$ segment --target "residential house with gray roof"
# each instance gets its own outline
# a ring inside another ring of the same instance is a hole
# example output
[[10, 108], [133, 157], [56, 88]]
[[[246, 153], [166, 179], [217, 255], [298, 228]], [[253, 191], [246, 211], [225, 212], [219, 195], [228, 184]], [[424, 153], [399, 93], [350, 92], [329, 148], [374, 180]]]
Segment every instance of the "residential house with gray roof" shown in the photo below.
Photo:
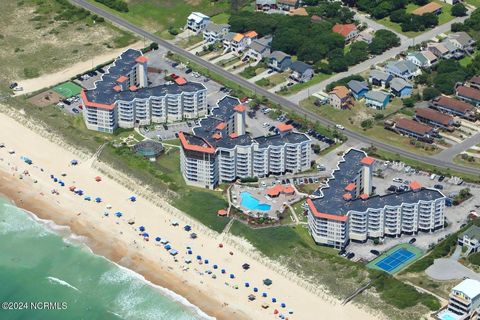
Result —
[[291, 69], [292, 73], [290, 76], [290, 78], [298, 82], [306, 82], [310, 80], [313, 77], [314, 73], [312, 66], [301, 61], [294, 61], [290, 66], [290, 71]]
[[281, 51], [275, 51], [271, 53], [269, 58], [268, 67], [276, 71], [281, 72], [287, 70], [290, 66], [292, 62], [291, 60], [291, 56]]
[[413, 87], [411, 83], [401, 78], [396, 77], [391, 81], [390, 86], [390, 91], [394, 96], [398, 97], [403, 98], [411, 96], [413, 89]]
[[395, 76], [405, 79], [411, 79], [421, 74], [421, 71], [415, 64], [408, 60], [399, 60], [401, 61], [396, 61], [388, 63], [386, 67], [386, 72]]
[[212, 44], [223, 41], [224, 37], [228, 34], [230, 28], [230, 24], [218, 24], [211, 22], [206, 27], [204, 31], [203, 29], [203, 38], [207, 45], [208, 44]]
[[368, 84], [365, 81], [351, 80], [347, 83], [348, 88], [349, 88], [352, 95], [356, 100], [362, 99], [369, 90]]
[[242, 60], [248, 59], [252, 59], [256, 61], [257, 62], [261, 61], [263, 58], [270, 56], [271, 50], [271, 49], [270, 45], [272, 41], [272, 37], [270, 36], [266, 36], [259, 39], [253, 40], [246, 51], [245, 55], [242, 58]]
[[368, 91], [365, 95], [365, 106], [370, 107], [382, 110], [386, 108], [386, 107], [390, 101], [390, 95], [381, 91], [377, 91], [371, 90], [372, 91]]
[[371, 85], [378, 86], [385, 88], [389, 85], [391, 80], [394, 79], [392, 75], [380, 70], [375, 69], [370, 72], [369, 76], [368, 81]]

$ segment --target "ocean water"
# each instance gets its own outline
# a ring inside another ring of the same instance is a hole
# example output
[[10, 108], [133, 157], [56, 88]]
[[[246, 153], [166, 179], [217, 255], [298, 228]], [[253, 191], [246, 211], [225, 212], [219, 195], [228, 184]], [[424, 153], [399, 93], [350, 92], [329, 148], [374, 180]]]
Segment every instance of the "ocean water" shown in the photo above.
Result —
[[[41, 220], [35, 219], [28, 213], [12, 205], [0, 197], [0, 319], [47, 319], [51, 320], [62, 319], [100, 319], [104, 320], [117, 319], [195, 320], [210, 319], [197, 308], [181, 297], [165, 289], [154, 286], [135, 273], [94, 254], [84, 245], [69, 234], [68, 229], [62, 228]], [[12, 307], [21, 308], [24, 310], [4, 310]], [[54, 308], [58, 310], [47, 310]]]

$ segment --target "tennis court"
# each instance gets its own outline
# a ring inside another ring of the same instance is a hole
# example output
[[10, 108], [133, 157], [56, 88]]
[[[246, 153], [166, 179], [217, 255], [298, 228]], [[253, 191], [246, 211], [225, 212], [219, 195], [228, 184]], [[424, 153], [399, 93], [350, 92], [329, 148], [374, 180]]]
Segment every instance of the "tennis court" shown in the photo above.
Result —
[[66, 83], [61, 84], [54, 87], [53, 90], [61, 95], [66, 98], [68, 98], [77, 95], [81, 92], [82, 88], [74, 83], [70, 82], [66, 82]]
[[422, 256], [422, 251], [414, 246], [407, 244], [401, 244], [391, 249], [386, 253], [380, 256], [374, 260], [370, 262], [367, 266], [371, 268], [382, 270], [388, 273], [392, 274], [397, 272], [413, 262]]

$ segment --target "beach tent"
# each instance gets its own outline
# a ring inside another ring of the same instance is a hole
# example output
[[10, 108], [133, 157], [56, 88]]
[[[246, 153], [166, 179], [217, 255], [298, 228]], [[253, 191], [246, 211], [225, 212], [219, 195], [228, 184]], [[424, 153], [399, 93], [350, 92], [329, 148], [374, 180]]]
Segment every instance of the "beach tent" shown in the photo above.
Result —
[[272, 303], [276, 303], [277, 299], [275, 298], [273, 298], [271, 299]]
[[162, 244], [166, 244], [170, 242], [166, 239], [162, 239], [161, 242]]
[[196, 239], [197, 238], [197, 234], [195, 233], [191, 233], [190, 236], [191, 239]]
[[50, 175], [50, 178], [53, 179], [54, 177], [54, 175]]
[[103, 201], [102, 200], [100, 197], [96, 197], [95, 200], [95, 202], [99, 203]]
[[184, 259], [185, 263], [190, 264], [192, 262], [191, 259], [185, 259], [185, 261]]
[[196, 258], [197, 260], [201, 260], [203, 258], [199, 255], [197, 255]]
[[251, 294], [248, 296], [249, 301], [250, 300], [251, 301], [255, 300], [255, 295]]
[[226, 273], [225, 269], [221, 269], [221, 273], [224, 274]]
[[78, 163], [78, 161], [74, 159], [73, 160], [72, 159], [70, 163], [72, 164], [70, 165], [77, 165]]
[[270, 306], [266, 303], [264, 303], [261, 305], [263, 309], [268, 309], [269, 307]]
[[64, 187], [65, 185], [66, 184], [62, 181], [59, 182], [60, 186]]
[[218, 265], [214, 264], [213, 267], [214, 269], [218, 269]]
[[266, 298], [267, 297], [267, 293], [265, 292], [264, 292], [261, 294], [263, 295], [261, 296]]
[[170, 250], [172, 248], [170, 244], [167, 244], [163, 247], [167, 250]]
[[188, 254], [192, 254], [193, 253], [192, 250], [188, 250], [187, 252]]
[[132, 219], [129, 219], [127, 223], [130, 225], [132, 225], [136, 222]]
[[160, 243], [161, 239], [160, 237], [156, 237], [155, 239], [158, 243], [159, 241]]
[[264, 285], [269, 286], [272, 284], [272, 280], [269, 279], [267, 278], [263, 280]]
[[145, 231], [145, 227], [144, 226], [140, 226], [139, 229], [141, 232]]
[[286, 307], [286, 304], [285, 303], [281, 303], [281, 307], [284, 308]]
[[135, 202], [136, 201], [136, 197], [135, 196], [131, 196], [130, 198], [129, 196], [129, 200], [132, 202]]
[[205, 259], [204, 262], [205, 264], [209, 264], [209, 260], [207, 259]]
[[169, 253], [173, 256], [177, 255], [178, 253], [178, 251], [174, 249], [170, 249], [172, 250], [169, 250]]
[[116, 212], [115, 215], [120, 218], [121, 216], [122, 218], [122, 213], [120, 212]]
[[96, 176], [95, 179], [95, 181], [99, 182], [103, 180], [102, 179], [100, 176]]
[[184, 228], [184, 230], [188, 232], [189, 231], [191, 230], [191, 226], [187, 225], [185, 225]]
[[149, 234], [145, 232], [141, 235], [146, 238], [149, 237]]
[[58, 182], [58, 179], [57, 178], [53, 178], [54, 183], [55, 182]]

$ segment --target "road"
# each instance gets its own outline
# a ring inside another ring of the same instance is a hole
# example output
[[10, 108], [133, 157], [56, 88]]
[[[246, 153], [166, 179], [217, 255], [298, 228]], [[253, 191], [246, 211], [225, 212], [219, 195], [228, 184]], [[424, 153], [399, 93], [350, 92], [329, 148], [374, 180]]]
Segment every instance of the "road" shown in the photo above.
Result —
[[455, 144], [451, 147], [447, 149], [444, 150], [437, 155], [437, 157], [445, 161], [448, 161], [453, 159], [454, 157], [462, 152], [467, 150], [476, 145], [480, 144], [480, 133], [477, 133], [459, 143]]
[[[332, 127], [335, 125], [332, 121], [325, 119], [310, 111], [300, 108], [297, 103], [275, 94], [256, 85], [239, 76], [226, 71], [220, 67], [205, 60], [153, 34], [146, 31], [139, 27], [84, 0], [70, 0], [71, 2], [88, 10], [108, 20], [117, 25], [151, 41], [157, 43], [161, 46], [192, 61], [229, 80], [237, 83], [241, 86], [267, 98], [271, 101], [280, 105], [284, 108], [291, 110], [302, 116], [327, 127]], [[413, 153], [367, 137], [360, 133], [345, 129], [344, 133], [350, 138], [402, 156], [441, 167], [448, 168], [468, 174], [472, 174], [476, 175], [480, 174], [480, 170], [458, 165], [449, 161], [443, 161], [434, 157], [424, 156]], [[366, 63], [369, 66], [373, 64], [372, 59]], [[353, 68], [347, 74], [354, 73]], [[385, 55], [384, 59], [388, 58]]]
[[[401, 40], [400, 46], [390, 49], [382, 54], [360, 63], [349, 68], [349, 70], [344, 72], [338, 73], [323, 81], [286, 98], [297, 104], [302, 100], [306, 99], [310, 95], [316, 92], [324, 90], [328, 84], [353, 74], [361, 73], [373, 66], [394, 57], [409, 47], [427, 40], [431, 39], [440, 34], [449, 31], [452, 23], [462, 22], [468, 17], [461, 17], [452, 20], [449, 22], [441, 25], [418, 36], [413, 38], [409, 38], [390, 29], [389, 30], [397, 34]], [[369, 25], [373, 30], [383, 29], [387, 29], [386, 27], [368, 18], [364, 15], [357, 13], [355, 16], [356, 19]]]

